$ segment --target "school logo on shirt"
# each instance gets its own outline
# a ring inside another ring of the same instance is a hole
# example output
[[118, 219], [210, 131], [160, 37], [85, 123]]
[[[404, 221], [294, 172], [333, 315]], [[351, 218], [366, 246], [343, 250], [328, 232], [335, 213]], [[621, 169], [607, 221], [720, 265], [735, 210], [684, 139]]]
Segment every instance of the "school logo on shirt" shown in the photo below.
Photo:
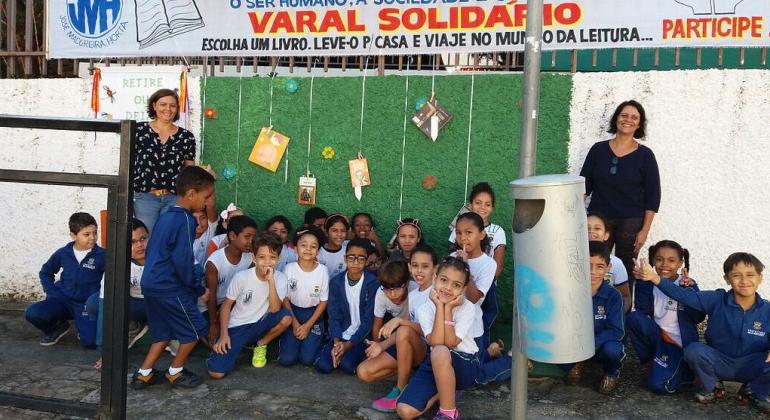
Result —
[[92, 257], [91, 257], [82, 265], [85, 269], [86, 268], [94, 270], [96, 269], [95, 264], [95, 259]]
[[247, 291], [243, 299], [243, 304], [247, 304], [251, 301], [253, 292], [250, 290], [248, 291]]
[[662, 354], [664, 355], [659, 356], [654, 359], [655, 363], [663, 367], [663, 368], [667, 368], [668, 366], [668, 355]]
[[297, 284], [297, 279], [293, 278], [292, 278], [288, 280], [289, 289], [292, 290], [296, 290]]
[[753, 325], [753, 329], [746, 330], [748, 334], [753, 335], [760, 337], [765, 337], [767, 333], [761, 330], [762, 327], [762, 323], [758, 321], [754, 321]]
[[130, 286], [133, 287], [138, 287], [140, 283], [139, 281], [140, 277], [136, 276], [131, 276], [130, 279]]
[[315, 285], [310, 295], [310, 297], [315, 298], [320, 297], [320, 287], [319, 285]]
[[600, 306], [597, 306], [597, 314], [595, 315], [595, 319], [607, 319], [604, 306]]

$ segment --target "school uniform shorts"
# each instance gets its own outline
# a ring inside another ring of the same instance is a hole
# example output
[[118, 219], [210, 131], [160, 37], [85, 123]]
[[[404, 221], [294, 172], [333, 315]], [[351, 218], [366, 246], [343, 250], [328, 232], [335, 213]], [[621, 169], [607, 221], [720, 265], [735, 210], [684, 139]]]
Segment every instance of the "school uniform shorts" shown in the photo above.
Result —
[[176, 339], [182, 344], [191, 343], [208, 336], [208, 324], [197, 307], [197, 297], [191, 295], [182, 294], [172, 297], [160, 297], [144, 296], [146, 306], [147, 318], [154, 343]]
[[[404, 403], [414, 408], [419, 411], [424, 411], [429, 400], [435, 396], [438, 392], [431, 363], [431, 357], [427, 356], [423, 362], [411, 377], [409, 382], [398, 399], [398, 403]], [[480, 375], [481, 365], [479, 354], [469, 354], [450, 350], [451, 358], [456, 380], [456, 390], [461, 390], [473, 387], [477, 385], [477, 379]]]

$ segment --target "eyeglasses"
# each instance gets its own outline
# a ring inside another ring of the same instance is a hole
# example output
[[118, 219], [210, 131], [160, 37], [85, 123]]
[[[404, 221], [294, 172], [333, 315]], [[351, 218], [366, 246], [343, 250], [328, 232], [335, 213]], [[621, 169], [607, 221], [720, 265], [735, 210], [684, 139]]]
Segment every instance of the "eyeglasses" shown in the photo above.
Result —
[[611, 162], [613, 166], [610, 167], [610, 173], [611, 175], [615, 175], [617, 172], [618, 167], [617, 167], [619, 160], [619, 158], [617, 157], [613, 157], [611, 160]]
[[137, 240], [132, 240], [131, 243], [133, 245], [137, 245], [137, 244], [146, 242], [148, 240], [148, 236], [142, 236]]
[[368, 256], [358, 255], [359, 256], [353, 255], [346, 255], [345, 260], [349, 263], [357, 262], [360, 263], [364, 263], [368, 260]]
[[380, 287], [384, 293], [393, 293], [401, 290], [405, 288], [406, 286], [406, 284], [403, 285], [398, 287], [392, 288], [386, 288], [386, 287], [381, 285]]

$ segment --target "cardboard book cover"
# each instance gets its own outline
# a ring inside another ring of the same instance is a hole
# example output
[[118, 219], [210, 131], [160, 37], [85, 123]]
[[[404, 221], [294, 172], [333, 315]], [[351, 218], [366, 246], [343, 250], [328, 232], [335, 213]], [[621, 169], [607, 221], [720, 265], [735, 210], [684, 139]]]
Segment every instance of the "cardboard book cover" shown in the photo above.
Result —
[[413, 116], [412, 121], [423, 133], [434, 141], [437, 139], [439, 131], [445, 127], [448, 122], [452, 119], [453, 115], [446, 110], [435, 98], [430, 98]]
[[276, 172], [287, 147], [289, 142], [289, 138], [282, 134], [267, 127], [263, 127], [261, 130], [249, 157], [248, 160], [255, 164], [271, 171]]

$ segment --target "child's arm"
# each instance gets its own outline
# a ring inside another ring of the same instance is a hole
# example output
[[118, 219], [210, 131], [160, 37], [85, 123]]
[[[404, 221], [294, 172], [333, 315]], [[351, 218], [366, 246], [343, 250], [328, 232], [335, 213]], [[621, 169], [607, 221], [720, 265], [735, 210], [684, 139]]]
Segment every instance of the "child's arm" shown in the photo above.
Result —
[[650, 282], [640, 281], [635, 284], [635, 293], [634, 300], [636, 312], [641, 312], [650, 316], [653, 316], [654, 299], [654, 285]]
[[281, 308], [281, 302], [278, 296], [276, 289], [275, 283], [274, 268], [268, 268], [267, 271], [266, 276], [268, 283], [268, 302], [269, 306], [268, 310], [270, 313], [274, 313], [278, 312]]
[[316, 307], [314, 312], [305, 324], [311, 327], [314, 325], [326, 310], [328, 302], [326, 301], [321, 301]]
[[208, 315], [210, 323], [208, 324], [211, 326], [209, 336], [212, 341], [215, 340], [219, 333], [219, 320], [217, 310], [217, 298], [218, 276], [218, 271], [216, 266], [210, 261], [207, 261], [205, 270], [206, 286], [209, 291], [209, 295], [206, 303], [208, 311]]
[[213, 194], [205, 201], [207, 220], [211, 223], [217, 223], [219, 216], [217, 212], [216, 203], [216, 196], [217, 195]]
[[431, 331], [427, 335], [428, 343], [432, 346], [444, 344], [444, 313], [445, 315], [444, 306], [445, 306], [438, 298], [437, 290], [432, 289], [430, 293], [430, 300], [434, 303], [436, 310]]
[[342, 304], [341, 299], [341, 294], [337, 289], [338, 281], [338, 276], [330, 282], [330, 290], [328, 304], [329, 332], [332, 339], [340, 340], [344, 331], [342, 321], [344, 318], [343, 311], [341, 307]]
[[191, 244], [194, 240], [190, 227], [185, 220], [175, 226], [176, 231], [171, 248], [171, 257], [175, 271], [182, 284], [190, 290], [195, 292], [197, 297], [204, 294], [207, 289], [196, 281], [193, 265], [195, 261]]
[[628, 313], [631, 308], [631, 297], [630, 288], [628, 282], [615, 286], [612, 286], [621, 294], [623, 301], [624, 313]]
[[461, 293], [458, 297], [444, 305], [443, 313], [444, 311], [444, 344], [450, 348], [454, 348], [458, 346], [462, 340], [457, 334], [464, 335], [473, 323], [471, 322], [463, 322], [464, 320], [459, 319], [460, 317], [455, 318], [454, 313], [454, 309], [461, 306], [466, 298]]
[[493, 258], [497, 264], [495, 272], [495, 278], [497, 278], [501, 275], [504, 268], [504, 264], [506, 252], [506, 245], [499, 245], [494, 249], [493, 254]]
[[214, 351], [219, 354], [226, 354], [231, 348], [231, 341], [229, 335], [228, 326], [232, 307], [235, 301], [226, 297], [221, 306], [222, 312], [219, 318], [219, 324], [218, 326], [221, 332], [217, 341], [213, 346]]
[[[685, 305], [684, 311], [686, 316], [690, 319], [693, 324], [697, 324], [701, 322], [705, 319], [706, 315], [704, 312], [697, 310]], [[689, 288], [690, 288], [697, 292], [700, 290], [694, 280], [690, 279], [690, 284]]]
[[43, 265], [40, 272], [39, 271], [39, 276], [43, 290], [46, 292], [54, 286], [55, 278], [55, 274], [60, 270], [61, 266], [61, 260], [60, 251], [57, 250]]
[[372, 336], [372, 340], [375, 341], [380, 341], [380, 338], [379, 333], [383, 325], [383, 318], [375, 316], [374, 315], [374, 319], [372, 323], [372, 330], [371, 328]]
[[669, 281], [663, 281], [651, 267], [644, 261], [639, 277], [642, 280], [651, 282], [655, 285], [666, 295], [673, 299], [697, 310], [707, 313], [711, 313], [721, 299], [721, 293], [716, 291], [706, 291], [700, 292], [690, 288], [683, 288]]
[[466, 297], [474, 304], [486, 294], [494, 281], [494, 276], [497, 269], [495, 262], [495, 266], [488, 266], [482, 271], [478, 273], [478, 277], [472, 277], [468, 284], [466, 291]]
[[605, 312], [607, 317], [605, 329], [595, 335], [595, 349], [597, 350], [608, 341], [622, 341], [625, 333], [624, 320], [625, 316], [622, 297], [618, 291], [611, 287], [611, 297], [605, 309]]

